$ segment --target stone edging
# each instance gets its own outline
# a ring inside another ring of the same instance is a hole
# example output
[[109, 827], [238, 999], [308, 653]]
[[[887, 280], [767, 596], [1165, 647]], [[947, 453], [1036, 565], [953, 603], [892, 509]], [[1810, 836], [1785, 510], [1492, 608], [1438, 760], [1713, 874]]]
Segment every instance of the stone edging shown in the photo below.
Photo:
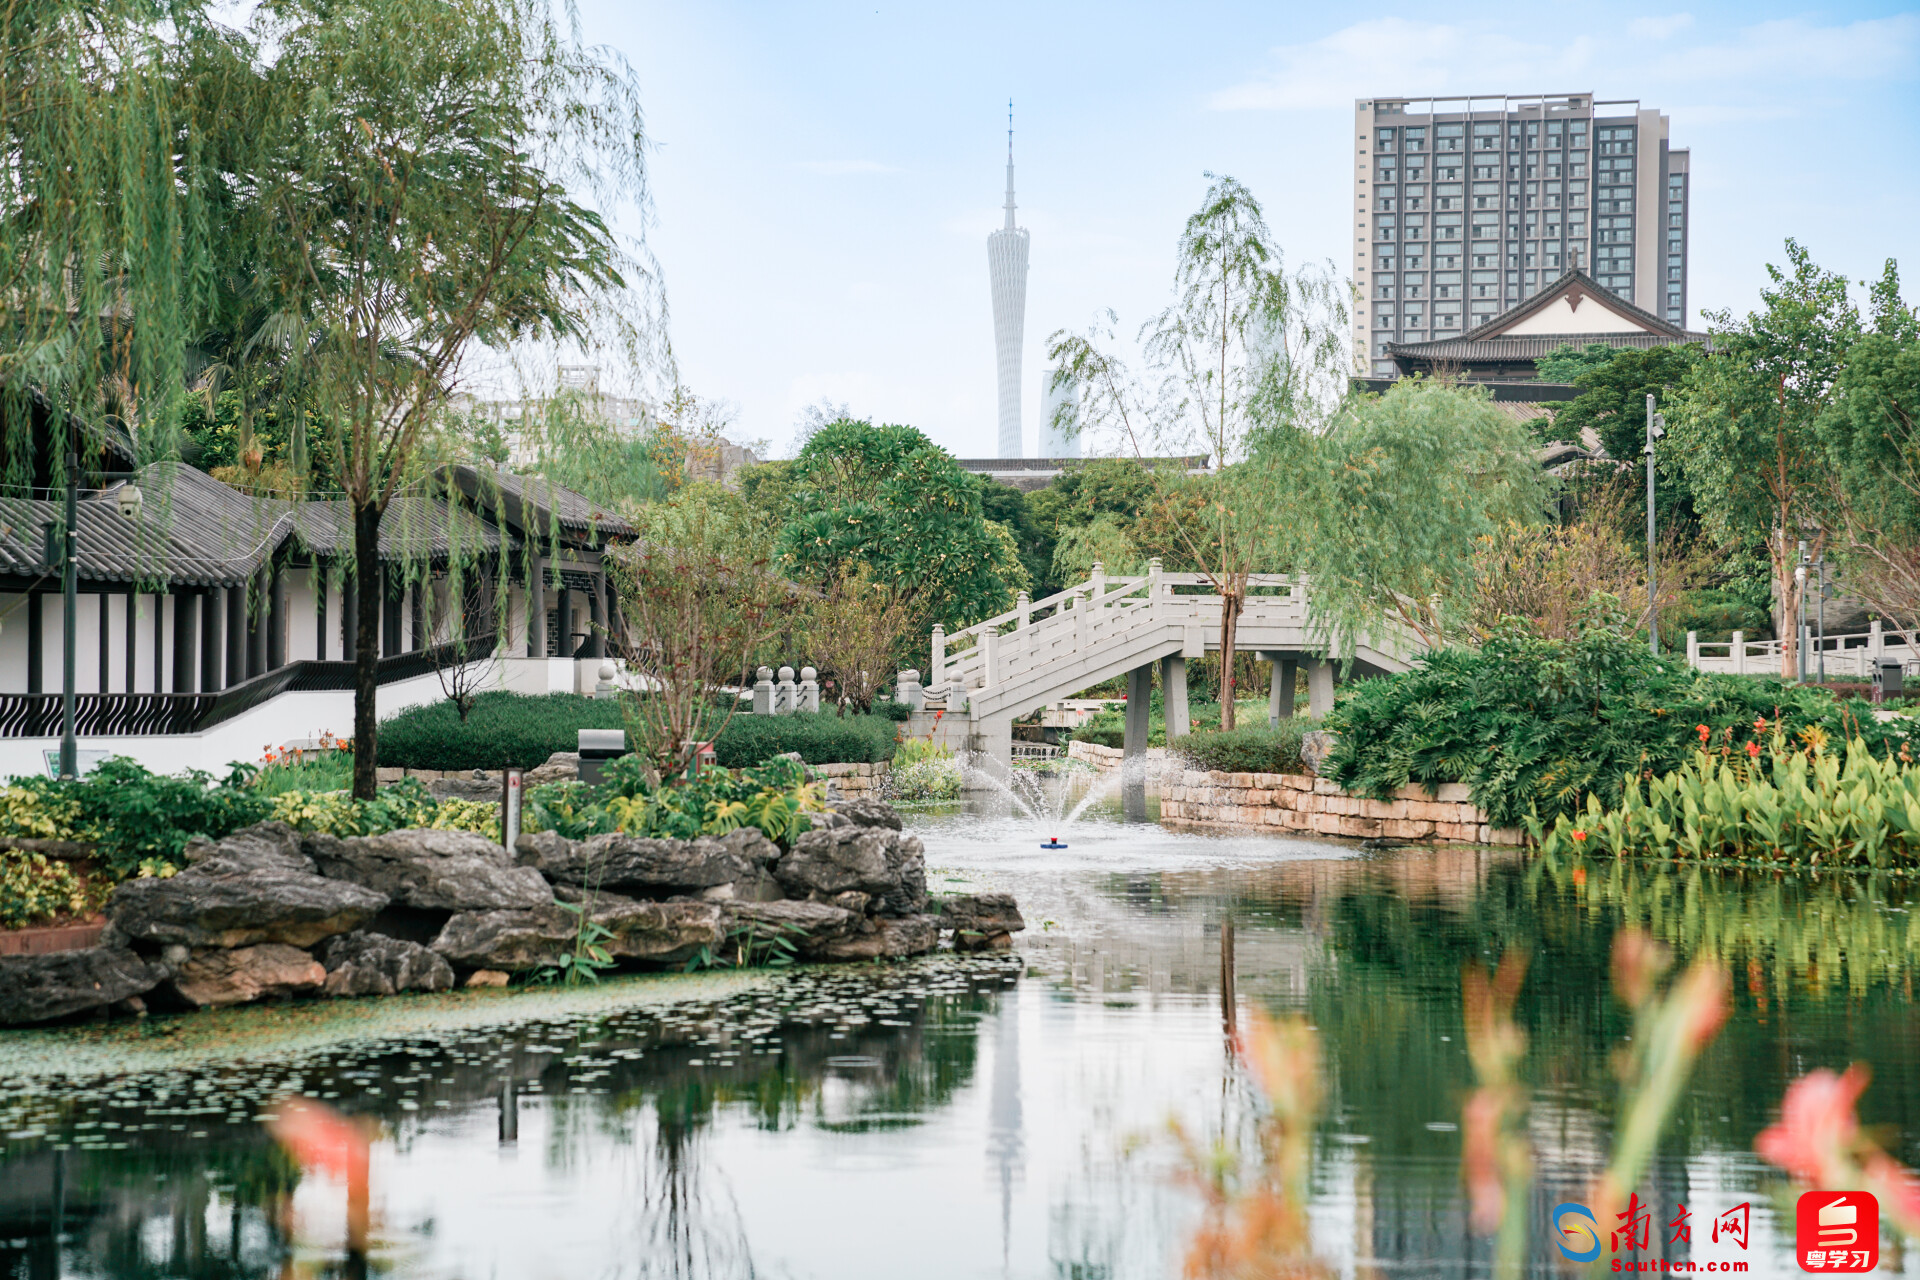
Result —
[[1519, 845], [1523, 838], [1520, 829], [1492, 827], [1485, 813], [1469, 801], [1466, 784], [1442, 784], [1434, 794], [1417, 784], [1401, 788], [1389, 802], [1348, 794], [1329, 780], [1303, 775], [1187, 771], [1163, 789], [1160, 811], [1163, 822], [1204, 827], [1266, 827], [1320, 835], [1492, 845]]

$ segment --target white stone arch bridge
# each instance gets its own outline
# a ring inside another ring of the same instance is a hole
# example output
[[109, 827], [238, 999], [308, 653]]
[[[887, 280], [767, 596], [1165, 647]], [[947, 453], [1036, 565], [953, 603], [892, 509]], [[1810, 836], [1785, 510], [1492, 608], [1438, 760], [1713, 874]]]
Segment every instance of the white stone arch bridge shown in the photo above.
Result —
[[[1161, 572], [1157, 559], [1145, 576], [1108, 578], [1097, 563], [1089, 580], [1034, 602], [1022, 594], [1015, 609], [948, 636], [936, 625], [914, 731], [955, 747], [1010, 763], [1013, 722], [1036, 709], [1123, 674], [1129, 678], [1124, 752], [1129, 758], [1146, 752], [1153, 668], [1160, 665], [1170, 738], [1188, 732], [1185, 662], [1221, 648], [1221, 600], [1203, 574]], [[1306, 666], [1311, 714], [1322, 715], [1332, 706], [1337, 663], [1328, 660], [1312, 628], [1310, 583], [1290, 576], [1255, 574], [1236, 628], [1235, 650], [1254, 652], [1272, 665], [1269, 720], [1293, 715], [1297, 670]], [[1355, 676], [1407, 670], [1426, 647], [1411, 630], [1397, 626], [1357, 638], [1351, 669]]]

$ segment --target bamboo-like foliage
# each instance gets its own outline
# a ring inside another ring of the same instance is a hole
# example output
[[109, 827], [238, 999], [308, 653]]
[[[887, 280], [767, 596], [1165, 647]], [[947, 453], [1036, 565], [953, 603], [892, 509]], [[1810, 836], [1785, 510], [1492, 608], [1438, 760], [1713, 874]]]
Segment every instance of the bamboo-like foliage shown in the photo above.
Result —
[[1883, 869], [1920, 865], [1920, 774], [1904, 747], [1898, 755], [1877, 758], [1861, 739], [1848, 740], [1843, 753], [1829, 750], [1816, 734], [1805, 749], [1796, 749], [1777, 732], [1768, 748], [1735, 753], [1699, 752], [1679, 770], [1645, 780], [1628, 778], [1617, 806], [1607, 806], [1590, 793], [1584, 812], [1557, 818], [1550, 830], [1534, 823], [1543, 852], [1554, 854], [1590, 849], [1611, 854]]

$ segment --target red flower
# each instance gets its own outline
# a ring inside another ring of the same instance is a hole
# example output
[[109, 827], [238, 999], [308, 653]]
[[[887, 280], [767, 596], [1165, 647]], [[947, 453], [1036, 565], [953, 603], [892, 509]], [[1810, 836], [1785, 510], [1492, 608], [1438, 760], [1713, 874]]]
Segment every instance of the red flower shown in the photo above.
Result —
[[1765, 733], [1767, 722], [1763, 716], [1757, 717], [1754, 723], [1754, 728], [1757, 733]]
[[1704, 745], [1709, 741], [1711, 734], [1710, 728], [1704, 724], [1696, 725], [1696, 731], [1699, 736], [1701, 743]]
[[1746, 751], [1750, 758], [1757, 759], [1760, 753], [1760, 745], [1756, 742], [1750, 741], [1746, 746]]
[[1855, 1104], [1869, 1081], [1868, 1071], [1856, 1063], [1839, 1075], [1827, 1069], [1817, 1069], [1790, 1084], [1783, 1099], [1779, 1122], [1757, 1135], [1754, 1148], [1763, 1158], [1816, 1187], [1845, 1176], [1846, 1157], [1858, 1134]]
[[1577, 842], [1584, 842], [1587, 838], [1587, 833], [1581, 830], [1575, 830], [1572, 834], [1572, 839]]

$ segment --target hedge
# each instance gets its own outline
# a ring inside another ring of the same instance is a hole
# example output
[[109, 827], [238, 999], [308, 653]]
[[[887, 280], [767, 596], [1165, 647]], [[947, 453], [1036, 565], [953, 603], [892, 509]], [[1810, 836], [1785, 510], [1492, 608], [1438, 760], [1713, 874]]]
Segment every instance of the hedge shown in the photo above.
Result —
[[1185, 759], [1193, 769], [1217, 772], [1271, 773], [1307, 773], [1301, 754], [1301, 743], [1305, 734], [1319, 727], [1318, 721], [1292, 716], [1274, 725], [1262, 723], [1242, 725], [1230, 731], [1201, 731], [1174, 740], [1173, 753]]
[[464, 723], [452, 702], [444, 701], [407, 710], [381, 723], [378, 739], [379, 766], [451, 771], [538, 767], [554, 753], [576, 751], [580, 729], [623, 729], [625, 725], [619, 700], [601, 700], [573, 694], [526, 695], [496, 690], [479, 695]]
[[714, 744], [716, 763], [729, 768], [756, 767], [782, 754], [797, 751], [808, 764], [843, 763], [872, 763], [892, 760], [897, 744], [895, 723], [879, 716], [841, 717], [829, 712], [774, 716], [735, 714]]

